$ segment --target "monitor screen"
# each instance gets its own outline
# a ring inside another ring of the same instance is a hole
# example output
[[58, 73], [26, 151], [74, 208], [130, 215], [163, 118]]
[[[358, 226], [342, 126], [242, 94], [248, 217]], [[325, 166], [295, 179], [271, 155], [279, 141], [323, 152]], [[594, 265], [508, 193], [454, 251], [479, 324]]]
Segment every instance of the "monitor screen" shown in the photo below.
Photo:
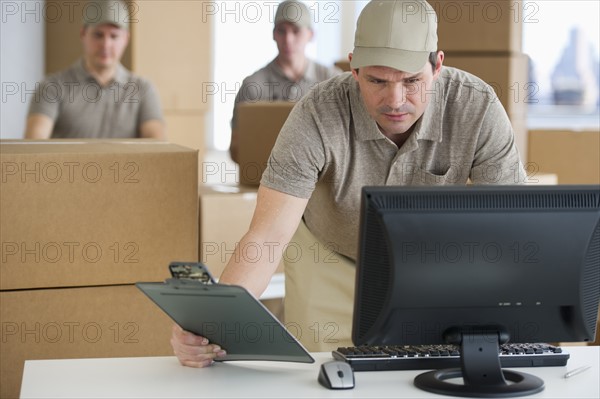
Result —
[[[353, 327], [354, 345], [412, 345], [453, 343], [462, 346], [463, 379], [472, 387], [481, 383], [477, 376], [465, 376], [464, 372], [474, 360], [464, 358], [473, 348], [479, 357], [489, 343], [497, 361], [497, 344], [509, 341], [518, 343], [584, 341], [594, 341], [600, 293], [600, 185], [582, 186], [367, 187], [363, 188]], [[458, 393], [447, 392], [439, 374], [432, 384], [442, 384], [442, 388], [426, 389], [435, 392], [470, 396], [462, 387]], [[465, 348], [466, 343], [475, 343], [476, 347]], [[516, 391], [515, 395], [535, 392]], [[476, 397], [483, 393], [474, 388]], [[493, 397], [496, 388], [490, 389]]]

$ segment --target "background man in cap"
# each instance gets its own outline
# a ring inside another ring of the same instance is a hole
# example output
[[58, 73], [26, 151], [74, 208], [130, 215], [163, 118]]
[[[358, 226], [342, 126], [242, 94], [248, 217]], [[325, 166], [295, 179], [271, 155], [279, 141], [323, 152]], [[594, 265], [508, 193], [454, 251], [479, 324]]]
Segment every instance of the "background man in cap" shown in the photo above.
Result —
[[128, 44], [130, 35], [128, 28], [129, 13], [124, 3], [116, 0], [89, 1], [84, 10], [84, 19], [80, 34], [83, 50], [83, 57], [66, 70], [50, 76], [38, 86], [31, 103], [26, 126], [25, 138], [35, 139], [84, 137], [89, 138], [130, 138], [141, 137], [165, 139], [165, 131], [161, 109], [157, 92], [150, 82], [131, 73], [120, 62], [123, 53]]
[[230, 150], [231, 158], [238, 163], [238, 133], [236, 123], [237, 104], [241, 102], [272, 101], [297, 101], [316, 84], [342, 73], [337, 68], [324, 66], [309, 59], [305, 54], [305, 48], [312, 39], [314, 35], [311, 15], [306, 5], [300, 1], [288, 0], [279, 4], [275, 16], [273, 38], [277, 45], [278, 51], [277, 57], [264, 67], [244, 79], [235, 100], [232, 122], [232, 132]]
[[[249, 230], [244, 236], [221, 277], [221, 282], [242, 285], [258, 297], [266, 287], [281, 258], [284, 246], [292, 240], [300, 256], [286, 263], [285, 323], [292, 323], [301, 335], [300, 340], [310, 351], [328, 351], [340, 346], [350, 346], [354, 283], [360, 209], [360, 191], [364, 185], [433, 185], [466, 184], [469, 179], [475, 184], [518, 184], [524, 182], [526, 176], [515, 145], [512, 129], [506, 113], [492, 89], [477, 77], [454, 68], [442, 66], [444, 54], [437, 50], [437, 26], [435, 12], [425, 0], [396, 1], [374, 0], [367, 4], [358, 20], [353, 53], [349, 55], [352, 71], [319, 84], [295, 106], [280, 133], [261, 181], [255, 213]], [[172, 344], [181, 364], [203, 368], [223, 354], [223, 349], [175, 326], [173, 330]], [[251, 243], [254, 247], [265, 244], [261, 249], [264, 256], [257, 262], [246, 261], [240, 251]], [[266, 248], [279, 242], [274, 255]]]

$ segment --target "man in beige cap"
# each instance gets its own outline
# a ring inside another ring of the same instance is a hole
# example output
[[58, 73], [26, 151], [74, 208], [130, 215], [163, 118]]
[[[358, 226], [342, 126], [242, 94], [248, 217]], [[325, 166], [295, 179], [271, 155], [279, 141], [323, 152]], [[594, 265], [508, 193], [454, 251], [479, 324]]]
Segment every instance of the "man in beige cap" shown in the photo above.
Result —
[[83, 49], [83, 57], [66, 70], [50, 76], [36, 88], [36, 92], [32, 99], [26, 125], [25, 137], [32, 139], [63, 138], [134, 138], [139, 137], [165, 139], [165, 130], [158, 95], [153, 85], [148, 81], [128, 71], [120, 62], [122, 56], [129, 42], [129, 15], [127, 6], [120, 0], [88, 1], [83, 10], [83, 25], [80, 31], [80, 37]]
[[328, 79], [341, 73], [339, 69], [322, 65], [311, 60], [305, 54], [305, 48], [314, 37], [312, 18], [309, 10], [305, 4], [300, 1], [288, 0], [279, 4], [275, 14], [273, 38], [277, 45], [278, 51], [277, 57], [264, 67], [245, 78], [236, 96], [232, 121], [232, 132], [230, 150], [231, 158], [238, 163], [238, 149], [239, 133], [236, 123], [237, 105], [241, 102], [274, 101], [289, 101], [296, 102], [306, 94], [315, 84]]
[[[301, 342], [311, 351], [329, 351], [340, 346], [350, 346], [354, 288], [355, 262], [357, 251], [361, 188], [366, 185], [435, 185], [466, 184], [468, 180], [475, 184], [519, 184], [525, 181], [525, 173], [518, 154], [509, 120], [492, 89], [477, 77], [454, 68], [442, 66], [444, 54], [437, 49], [437, 26], [435, 12], [425, 0], [396, 1], [374, 0], [367, 4], [358, 19], [354, 52], [349, 55], [352, 71], [319, 84], [297, 104], [280, 132], [259, 188], [257, 205], [249, 231], [245, 234], [221, 277], [221, 282], [242, 285], [257, 297], [264, 291], [290, 240], [299, 256], [286, 260], [285, 324], [292, 324]], [[209, 365], [227, 350], [174, 326], [171, 343], [181, 363], [188, 366], [201, 367]], [[243, 255], [249, 244], [270, 255], [246, 260]]]

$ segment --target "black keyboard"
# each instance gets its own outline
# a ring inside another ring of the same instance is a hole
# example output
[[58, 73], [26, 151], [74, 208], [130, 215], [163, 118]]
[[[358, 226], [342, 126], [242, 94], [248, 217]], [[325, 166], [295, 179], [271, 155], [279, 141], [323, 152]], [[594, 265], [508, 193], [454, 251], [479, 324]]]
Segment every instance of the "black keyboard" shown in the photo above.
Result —
[[[375, 346], [341, 347], [332, 352], [333, 358], [348, 362], [355, 371], [396, 370], [419, 370], [453, 368], [460, 368], [460, 347], [453, 345], [428, 345], [426, 346]], [[501, 345], [499, 355], [502, 367], [534, 367], [565, 366], [570, 355], [561, 348], [553, 345], [541, 343], [529, 344], [510, 344]]]

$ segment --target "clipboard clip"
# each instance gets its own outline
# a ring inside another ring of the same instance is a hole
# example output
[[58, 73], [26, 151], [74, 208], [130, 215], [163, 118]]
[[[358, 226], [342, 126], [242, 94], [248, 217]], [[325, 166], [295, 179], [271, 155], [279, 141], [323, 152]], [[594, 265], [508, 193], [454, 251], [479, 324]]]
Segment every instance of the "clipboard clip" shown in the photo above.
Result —
[[174, 261], [169, 264], [169, 269], [172, 277], [171, 282], [175, 282], [175, 280], [190, 280], [199, 282], [206, 285], [212, 284], [216, 284], [216, 282], [206, 266], [202, 263], [198, 262], [184, 262]]

